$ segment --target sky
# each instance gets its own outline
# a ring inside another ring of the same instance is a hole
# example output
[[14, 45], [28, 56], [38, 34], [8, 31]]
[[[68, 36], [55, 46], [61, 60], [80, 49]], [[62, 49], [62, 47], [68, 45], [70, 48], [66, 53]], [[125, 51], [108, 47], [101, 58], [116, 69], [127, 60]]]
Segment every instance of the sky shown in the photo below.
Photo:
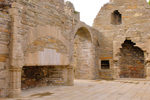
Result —
[[105, 4], [109, 2], [109, 0], [66, 0], [64, 1], [69, 1], [73, 3], [76, 10], [76, 11], [80, 12], [80, 17], [81, 21], [82, 21], [91, 26], [92, 26], [94, 19], [100, 10], [101, 7]]

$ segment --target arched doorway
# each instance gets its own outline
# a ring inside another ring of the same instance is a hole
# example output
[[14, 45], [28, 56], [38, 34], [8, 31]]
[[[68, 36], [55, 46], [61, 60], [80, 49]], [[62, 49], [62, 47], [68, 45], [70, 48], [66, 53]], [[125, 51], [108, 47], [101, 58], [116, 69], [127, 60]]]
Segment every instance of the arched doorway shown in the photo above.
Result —
[[123, 44], [122, 43], [122, 48], [120, 50], [120, 56], [121, 56], [119, 61], [120, 71], [120, 78], [145, 78], [145, 74], [144, 61], [144, 54], [143, 49], [142, 51], [139, 47], [135, 46], [136, 44], [130, 40], [125, 40]]
[[92, 42], [91, 36], [89, 30], [84, 27], [82, 27], [78, 29], [74, 38], [74, 56], [73, 54], [74, 61], [74, 70], [75, 78], [78, 79], [92, 79], [94, 75], [93, 73], [94, 67], [93, 69], [94, 65], [94, 61], [93, 57], [94, 53]]

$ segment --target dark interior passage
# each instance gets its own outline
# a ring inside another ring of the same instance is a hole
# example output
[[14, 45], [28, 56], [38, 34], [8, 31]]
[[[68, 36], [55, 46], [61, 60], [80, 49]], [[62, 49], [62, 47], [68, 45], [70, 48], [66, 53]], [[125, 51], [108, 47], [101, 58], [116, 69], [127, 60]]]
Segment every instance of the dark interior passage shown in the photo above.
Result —
[[133, 46], [136, 44], [134, 43], [130, 40], [124, 40], [126, 41], [122, 44], [122, 48], [120, 49], [121, 53], [119, 54], [121, 54], [120, 63], [120, 77], [123, 78], [143, 78], [145, 77], [144, 66], [144, 53], [139, 47]]

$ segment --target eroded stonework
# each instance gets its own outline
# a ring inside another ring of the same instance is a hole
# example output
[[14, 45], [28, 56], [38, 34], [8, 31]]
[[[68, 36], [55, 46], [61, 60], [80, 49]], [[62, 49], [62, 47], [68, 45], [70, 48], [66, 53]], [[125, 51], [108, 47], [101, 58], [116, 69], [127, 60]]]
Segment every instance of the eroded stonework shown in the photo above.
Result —
[[122, 48], [120, 50], [120, 56], [121, 56], [119, 60], [120, 68], [120, 77], [123, 78], [144, 78], [145, 76], [144, 60], [144, 52], [139, 48], [133, 45], [135, 45], [135, 43], [134, 43], [130, 40], [124, 40], [126, 41], [122, 44]]
[[112, 0], [103, 6], [94, 21], [93, 28], [80, 21], [80, 13], [75, 10], [72, 3], [68, 2], [64, 2], [64, 0], [0, 0], [0, 97], [18, 97], [21, 93], [21, 89], [27, 89], [36, 87], [56, 85], [73, 85], [75, 79], [106, 79], [129, 78], [150, 78], [150, 36], [149, 29], [150, 7], [145, 0]]
[[[0, 96], [3, 97], [9, 96], [10, 97], [16, 97], [20, 95], [22, 89], [26, 89], [36, 87], [54, 85], [73, 85], [74, 76], [75, 68], [80, 68], [80, 66], [84, 66], [78, 74], [82, 74], [86, 72], [86, 69], [89, 69], [86, 75], [82, 77], [76, 77], [82, 80], [82, 78], [89, 79], [96, 79], [98, 75], [98, 70], [95, 69], [99, 66], [94, 62], [96, 58], [95, 55], [97, 52], [95, 49], [96, 42], [98, 39], [98, 31], [91, 27], [80, 21], [79, 12], [75, 11], [74, 7], [73, 7], [72, 3], [68, 2], [64, 2], [64, 0], [0, 0], [0, 27], [1, 25], [0, 32]], [[87, 43], [88, 48], [83, 49], [88, 51], [89, 60], [83, 58], [85, 53], [86, 56], [86, 52], [79, 51], [78, 53], [82, 53], [83, 56], [77, 55], [78, 63], [74, 63], [74, 50], [75, 38], [80, 28], [84, 28], [82, 32], [81, 30], [81, 34], [86, 35], [85, 29], [88, 31], [89, 39], [91, 40], [89, 44]], [[87, 64], [80, 63], [80, 59], [82, 60]]]
[[[110, 0], [110, 2], [104, 5], [101, 9], [94, 21], [93, 27], [102, 32], [101, 33], [100, 45], [102, 45], [100, 48], [100, 61], [105, 60], [109, 60], [112, 64], [110, 65], [110, 69], [105, 70], [101, 69], [100, 72], [105, 74], [107, 74], [100, 77], [104, 78], [115, 78], [113, 79], [125, 77], [128, 78], [132, 76], [133, 77], [139, 78], [144, 77], [149, 77], [149, 53], [150, 53], [148, 44], [150, 43], [149, 40], [149, 20], [150, 14], [149, 7], [150, 7], [146, 1], [147, 0]], [[141, 53], [136, 50], [131, 50], [129, 45], [126, 48], [126, 50], [123, 50], [122, 47], [123, 43], [127, 40], [131, 41], [133, 42], [135, 47], [141, 49], [142, 52], [143, 50], [143, 53]], [[120, 66], [124, 66], [123, 63], [126, 63], [126, 68]], [[139, 73], [143, 73], [141, 75], [137, 74]], [[124, 59], [125, 55], [127, 55], [126, 58], [125, 57]], [[109, 74], [109, 77], [106, 75]], [[129, 51], [132, 51], [132, 53], [130, 52]], [[134, 56], [133, 58], [131, 57]]]

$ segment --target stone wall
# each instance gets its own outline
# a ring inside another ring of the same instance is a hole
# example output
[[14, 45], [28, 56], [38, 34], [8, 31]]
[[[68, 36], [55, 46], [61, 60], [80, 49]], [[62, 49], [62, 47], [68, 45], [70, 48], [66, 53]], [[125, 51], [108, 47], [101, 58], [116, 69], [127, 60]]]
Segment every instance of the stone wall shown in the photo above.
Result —
[[113, 74], [112, 76], [113, 70], [105, 69], [102, 70], [100, 70], [99, 73], [99, 77], [102, 79], [110, 80], [114, 78], [112, 78]]
[[[127, 3], [126, 6], [127, 8], [119, 10], [121, 11], [123, 16], [121, 17], [123, 18], [122, 20], [123, 22], [121, 27], [119, 31], [114, 35], [113, 47], [113, 58], [115, 63], [114, 66], [116, 69], [119, 64], [120, 55], [119, 54], [121, 46], [121, 44], [123, 44], [126, 39], [129, 40], [133, 41], [136, 45], [138, 47], [144, 52], [144, 64], [146, 72], [146, 77], [150, 77], [148, 75], [149, 72], [147, 70], [149, 69], [149, 65], [148, 65], [150, 58], [149, 60], [149, 55], [150, 51], [149, 50], [149, 46], [146, 44], [149, 44], [149, 34], [150, 34], [148, 30], [149, 30], [149, 18], [148, 18], [150, 15], [149, 11], [149, 7], [148, 4], [137, 3], [137, 4], [134, 8], [133, 4], [131, 4]], [[145, 2], [144, 0], [142, 1]], [[131, 10], [130, 12], [128, 11]], [[128, 8], [127, 6], [128, 4]]]
[[5, 96], [9, 93], [6, 92], [8, 92], [7, 90], [8, 86], [7, 82], [8, 84], [8, 75], [9, 59], [9, 51], [10, 35], [10, 17], [8, 13], [8, 9], [7, 6], [3, 6], [5, 5], [1, 6], [5, 8], [0, 8], [0, 9], [4, 9], [0, 11], [0, 96]]
[[[74, 17], [73, 11], [70, 16], [67, 16], [64, 9], [65, 7], [63, 0], [61, 2], [58, 0], [57, 1], [51, 0], [45, 0], [44, 2], [40, 0], [33, 0], [31, 1], [21, 0], [17, 2], [20, 3], [23, 7], [23, 9], [20, 16], [22, 17], [21, 22], [21, 32], [23, 35], [22, 37], [24, 41], [22, 43], [24, 47], [23, 48], [25, 55], [28, 59], [28, 55], [34, 55], [33, 53], [44, 50], [44, 48], [51, 49], [55, 49], [57, 53], [58, 52], [65, 54], [66, 57], [69, 57], [70, 35], [72, 34], [68, 34], [71, 32], [73, 25], [74, 24], [72, 24], [75, 19], [73, 19], [73, 15]], [[47, 10], [47, 9], [51, 9], [52, 10]]]
[[[21, 71], [20, 69], [24, 66], [53, 65], [61, 66], [65, 65], [69, 65], [71, 61], [70, 57], [71, 57], [70, 51], [72, 31], [79, 19], [79, 14], [73, 10], [69, 10], [74, 6], [65, 5], [63, 0], [29, 0], [31, 1], [25, 0], [13, 0], [10, 2], [2, 1], [2, 4], [8, 5], [8, 10], [2, 9], [0, 13], [0, 19], [1, 31], [0, 37], [3, 39], [0, 39], [0, 63], [0, 84], [5, 84], [6, 86], [0, 87], [0, 96], [5, 96], [9, 95], [10, 97], [14, 97], [19, 95], [20, 91], [21, 79], [20, 77]], [[73, 84], [73, 75], [72, 70], [74, 69], [70, 66], [68, 69], [70, 74], [69, 78], [64, 79], [70, 81], [69, 85]], [[11, 32], [11, 38], [9, 38], [9, 32]], [[10, 52], [10, 62], [8, 60]], [[47, 54], [51, 55], [49, 58]], [[10, 40], [10, 45], [8, 44]], [[6, 74], [9, 73], [9, 76]]]
[[[0, 71], [0, 84], [4, 84], [7, 86], [0, 87], [0, 96], [18, 97], [21, 92], [21, 70], [24, 66], [28, 67], [33, 66], [59, 66], [59, 69], [55, 68], [50, 70], [58, 70], [62, 69], [64, 73], [68, 70], [67, 78], [65, 75], [65, 84], [69, 85], [73, 85], [73, 67], [79, 67], [71, 65], [74, 63], [73, 51], [74, 39], [76, 33], [79, 28], [83, 27], [87, 28], [91, 36], [91, 42], [83, 42], [88, 45], [84, 46], [83, 44], [81, 50], [84, 51], [79, 57], [78, 63], [84, 59], [85, 66], [83, 63], [84, 68], [84, 72], [88, 74], [88, 78], [91, 79], [99, 78], [98, 75], [98, 61], [99, 57], [97, 56], [98, 52], [99, 44], [99, 32], [93, 28], [92, 28], [80, 21], [80, 16], [79, 12], [75, 11], [73, 5], [69, 2], [64, 3], [64, 0], [6, 0], [0, 0], [0, 27], [1, 25], [0, 32]], [[86, 69], [86, 65], [88, 66], [88, 70]], [[87, 75], [83, 75], [83, 77], [87, 77]], [[67, 65], [67, 68], [62, 67]], [[87, 38], [89, 37], [84, 37]]]
[[[132, 2], [128, 0], [111, 0], [111, 1], [103, 6], [97, 16], [94, 21], [93, 27], [102, 32], [101, 36], [102, 38], [99, 44], [104, 46], [100, 47], [100, 59], [110, 60], [112, 61], [112, 65], [109, 69], [113, 72], [111, 77], [117, 78], [115, 77], [118, 76], [119, 69], [119, 61], [118, 61], [120, 58], [119, 51], [120, 53], [121, 44], [123, 44], [126, 39], [129, 39], [135, 43], [136, 43], [136, 45], [144, 51], [144, 54], [146, 54], [145, 59], [146, 61], [144, 62], [149, 62], [149, 46], [146, 45], [149, 43], [149, 19], [150, 14], [149, 9], [149, 7], [148, 2], [147, 4], [145, 0], [131, 0], [134, 2]], [[111, 23], [112, 18], [112, 13], [117, 10], [121, 15], [122, 23], [118, 25], [119, 24], [115, 25]]]

